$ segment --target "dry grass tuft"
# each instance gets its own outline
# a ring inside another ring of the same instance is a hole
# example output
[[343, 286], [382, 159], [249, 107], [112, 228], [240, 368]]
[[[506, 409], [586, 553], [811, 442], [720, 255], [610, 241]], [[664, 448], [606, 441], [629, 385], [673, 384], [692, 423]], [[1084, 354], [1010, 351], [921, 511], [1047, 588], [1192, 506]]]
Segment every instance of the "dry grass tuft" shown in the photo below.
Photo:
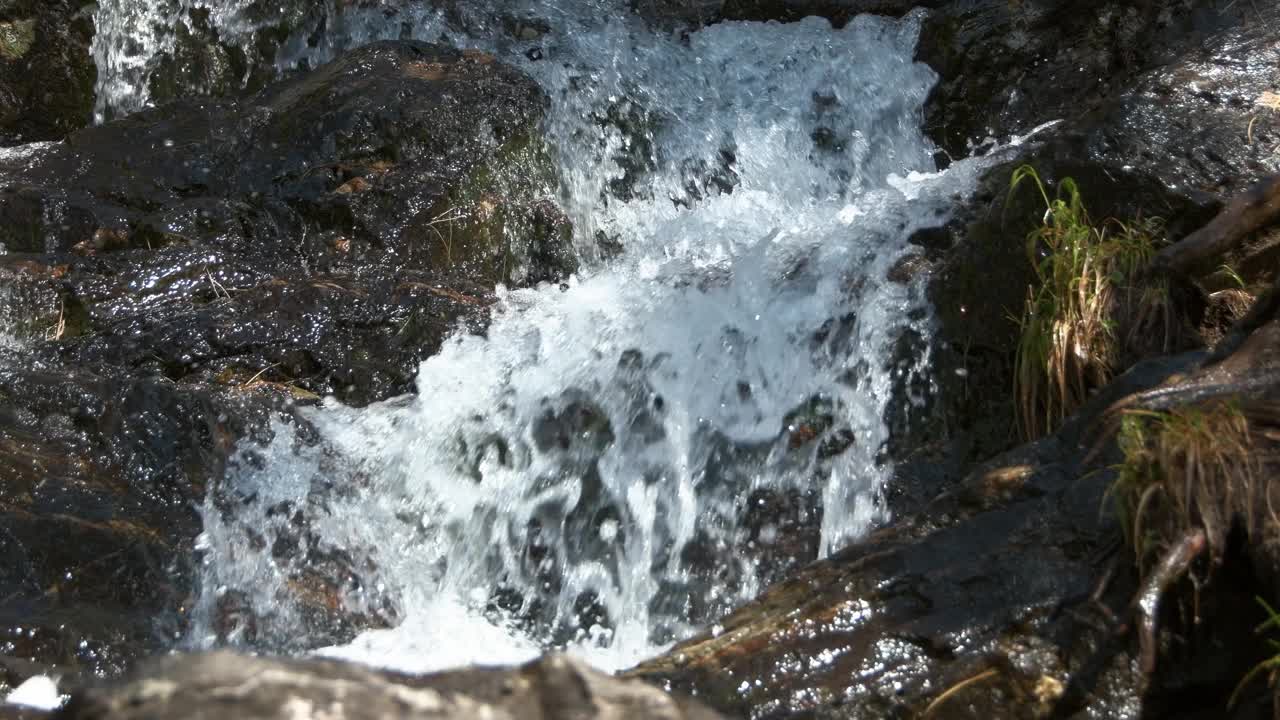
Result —
[[1227, 537], [1233, 527], [1242, 527], [1251, 543], [1271, 543], [1280, 538], [1280, 516], [1276, 512], [1277, 499], [1269, 471], [1280, 449], [1280, 407], [1273, 403], [1242, 404], [1235, 400], [1215, 399], [1166, 411], [1128, 410], [1122, 422], [1119, 443], [1124, 456], [1113, 491], [1126, 536], [1141, 562], [1162, 552], [1173, 539], [1196, 527], [1204, 530], [1212, 559], [1221, 561]]
[[1113, 220], [1095, 226], [1090, 220], [1075, 182], [1069, 178], [1061, 181], [1056, 197], [1050, 197], [1034, 168], [1025, 165], [1013, 173], [1010, 193], [1029, 180], [1038, 190], [1047, 208], [1043, 222], [1027, 237], [1027, 252], [1037, 277], [1037, 285], [1029, 289], [1022, 316], [1014, 380], [1020, 430], [1028, 440], [1047, 434], [1084, 403], [1090, 393], [1108, 382], [1118, 369], [1126, 348], [1148, 347], [1154, 337], [1164, 346], [1172, 345], [1178, 323], [1166, 286], [1158, 281], [1139, 286], [1135, 281], [1155, 253], [1155, 236], [1161, 231], [1159, 220], [1148, 220], [1125, 224]]

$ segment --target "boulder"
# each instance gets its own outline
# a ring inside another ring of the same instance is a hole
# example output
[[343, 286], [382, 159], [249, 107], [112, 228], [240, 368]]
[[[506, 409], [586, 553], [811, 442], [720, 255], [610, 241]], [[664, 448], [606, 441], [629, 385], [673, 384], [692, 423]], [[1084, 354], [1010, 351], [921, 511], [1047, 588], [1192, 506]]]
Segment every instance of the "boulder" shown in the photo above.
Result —
[[159, 717], [220, 718], [233, 714], [246, 720], [288, 717], [461, 719], [483, 717], [499, 719], [582, 718], [713, 720], [720, 716], [691, 700], [674, 696], [635, 680], [620, 680], [593, 670], [573, 658], [553, 654], [517, 668], [470, 669], [417, 677], [375, 670], [333, 661], [279, 659], [239, 656], [226, 652], [165, 658], [141, 670], [131, 681], [88, 688], [76, 693], [57, 717], [72, 720], [118, 720]]
[[313, 395], [334, 393], [348, 402], [364, 403], [409, 390], [416, 367], [462, 319], [480, 320], [494, 283], [527, 284], [560, 278], [575, 269], [569, 224], [550, 199], [557, 180], [536, 132], [546, 100], [533, 81], [486, 55], [412, 42], [367, 45], [330, 65], [242, 100], [179, 102], [75, 133], [66, 143], [21, 152], [0, 161], [0, 241], [10, 252], [0, 260], [21, 296], [44, 298], [22, 321], [52, 329], [59, 356], [81, 363], [103, 363], [143, 369], [170, 377], [290, 383]]
[[4, 0], [0, 5], [0, 146], [28, 142], [59, 139], [89, 123], [92, 119], [97, 73], [90, 47], [94, 32], [92, 3], [79, 0]]
[[[358, 406], [412, 391], [418, 366], [455, 331], [483, 331], [496, 283], [519, 285], [559, 279], [575, 267], [568, 223], [551, 199], [557, 180], [537, 134], [546, 100], [535, 82], [486, 55], [416, 42], [386, 42], [363, 47], [314, 72], [273, 85], [249, 98], [177, 102], [75, 132], [65, 142], [27, 146], [0, 155], [0, 286], [4, 301], [0, 316], [0, 545], [10, 562], [0, 574], [0, 655], [24, 662], [4, 668], [3, 685], [50, 667], [64, 677], [117, 675], [142, 656], [170, 648], [191, 623], [199, 507], [215, 494], [215, 512], [241, 499], [213, 493], [241, 442], [270, 440], [283, 421], [300, 444], [316, 438], [295, 409], [329, 395]], [[287, 587], [330, 644], [388, 619], [337, 613], [343, 583], [358, 582], [358, 558], [307, 555]], [[229, 593], [210, 619], [214, 631], [234, 625], [241, 609]]]
[[5, 353], [0, 372], [0, 548], [6, 561], [0, 575], [0, 644], [7, 659], [23, 659], [25, 665], [5, 665], [0, 684], [12, 687], [30, 675], [53, 666], [66, 676], [118, 675], [137, 657], [162, 650], [185, 630], [193, 583], [192, 542], [201, 529], [197, 507], [208, 483], [218, 476], [237, 439], [266, 431], [270, 414], [285, 408], [281, 398], [215, 387], [182, 385], [161, 377], [136, 377], [124, 372], [32, 366], [30, 358]]

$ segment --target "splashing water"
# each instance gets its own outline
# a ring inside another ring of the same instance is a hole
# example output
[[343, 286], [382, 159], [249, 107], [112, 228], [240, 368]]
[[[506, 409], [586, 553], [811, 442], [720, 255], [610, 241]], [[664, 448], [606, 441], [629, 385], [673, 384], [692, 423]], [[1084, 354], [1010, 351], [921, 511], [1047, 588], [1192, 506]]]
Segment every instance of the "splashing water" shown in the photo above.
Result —
[[[332, 17], [320, 42], [285, 42], [276, 60], [282, 68], [318, 63], [363, 40], [406, 35], [490, 49], [538, 79], [553, 100], [545, 131], [559, 158], [563, 197], [588, 269], [565, 285], [501, 292], [487, 336], [458, 335], [421, 367], [417, 395], [357, 411], [332, 404], [310, 414], [319, 441], [281, 425], [271, 446], [244, 448], [225, 500], [209, 496], [200, 545], [204, 576], [194, 643], [239, 642], [304, 650], [325, 642], [325, 630], [298, 598], [317, 573], [337, 576], [347, 616], [393, 622], [324, 652], [414, 671], [461, 663], [516, 661], [550, 645], [568, 645], [606, 669], [633, 663], [750, 598], [776, 573], [840, 547], [883, 518], [885, 414], [928, 358], [891, 362], [894, 343], [907, 331], [927, 333], [929, 318], [920, 287], [885, 280], [915, 230], [934, 223], [979, 172], [969, 160], [935, 176], [920, 111], [935, 74], [911, 60], [919, 21], [861, 17], [840, 30], [817, 18], [791, 24], [721, 23], [680, 37], [649, 30], [618, 2], [599, 2], [505, 3], [506, 16], [537, 18], [539, 32], [510, 34], [484, 8], [452, 17], [424, 7], [352, 10]], [[100, 3], [99, 57], [105, 106], [128, 110], [146, 102], [145, 77], [168, 41], [146, 35], [126, 49], [119, 28], [143, 26], [194, 2], [113, 0]], [[252, 33], [241, 14], [252, 3], [222, 2], [214, 16], [224, 40]]]

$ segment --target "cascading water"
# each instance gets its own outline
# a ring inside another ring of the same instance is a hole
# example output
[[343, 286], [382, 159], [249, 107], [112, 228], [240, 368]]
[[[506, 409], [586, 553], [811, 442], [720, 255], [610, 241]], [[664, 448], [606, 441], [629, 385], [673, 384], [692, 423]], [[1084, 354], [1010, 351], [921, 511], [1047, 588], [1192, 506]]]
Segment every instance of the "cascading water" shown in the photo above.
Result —
[[[406, 35], [489, 49], [542, 82], [554, 105], [544, 129], [559, 158], [563, 198], [588, 268], [567, 284], [503, 292], [486, 336], [458, 335], [421, 367], [417, 395], [358, 410], [330, 405], [308, 414], [320, 436], [303, 441], [282, 424], [272, 446], [245, 448], [220, 500], [210, 493], [200, 545], [204, 578], [193, 643], [244, 642], [299, 648], [318, 641], [309, 616], [294, 604], [300, 563], [335, 558], [357, 578], [343, 586], [347, 612], [396, 622], [327, 652], [417, 671], [465, 662], [511, 662], [548, 645], [569, 645], [606, 668], [632, 663], [754, 595], [769, 569], [805, 561], [843, 545], [881, 517], [886, 411], [926, 360], [891, 363], [893, 343], [906, 331], [926, 332], [929, 316], [919, 287], [885, 280], [914, 229], [939, 222], [940, 210], [972, 182], [975, 166], [960, 162], [944, 176], [932, 176], [931, 146], [920, 131], [921, 108], [935, 75], [912, 59], [918, 21], [861, 17], [840, 30], [817, 18], [791, 24], [723, 23], [680, 36], [649, 29], [619, 1], [514, 3], [442, 14], [419, 4], [330, 11], [322, 37], [286, 41], [276, 59], [282, 68], [318, 63], [363, 40]], [[137, 28], [157, 28], [186, 6], [211, 6], [225, 42], [250, 37], [249, 2], [106, 0], [100, 4], [98, 48], [102, 107], [128, 111], [145, 102], [147, 69], [167, 45]], [[234, 596], [252, 618], [226, 628], [227, 598]], [[537, 32], [510, 32], [498, 16], [536, 20]]]

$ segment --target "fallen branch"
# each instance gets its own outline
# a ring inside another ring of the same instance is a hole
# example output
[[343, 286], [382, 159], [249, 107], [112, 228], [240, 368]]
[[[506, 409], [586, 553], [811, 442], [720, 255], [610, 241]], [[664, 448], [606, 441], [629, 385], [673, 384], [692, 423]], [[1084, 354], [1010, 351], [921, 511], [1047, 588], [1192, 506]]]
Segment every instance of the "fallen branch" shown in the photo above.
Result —
[[1250, 234], [1280, 219], [1280, 173], [1263, 179], [1229, 202], [1213, 220], [1180, 241], [1161, 250], [1153, 260], [1153, 269], [1185, 276], [1196, 266], [1233, 248]]

